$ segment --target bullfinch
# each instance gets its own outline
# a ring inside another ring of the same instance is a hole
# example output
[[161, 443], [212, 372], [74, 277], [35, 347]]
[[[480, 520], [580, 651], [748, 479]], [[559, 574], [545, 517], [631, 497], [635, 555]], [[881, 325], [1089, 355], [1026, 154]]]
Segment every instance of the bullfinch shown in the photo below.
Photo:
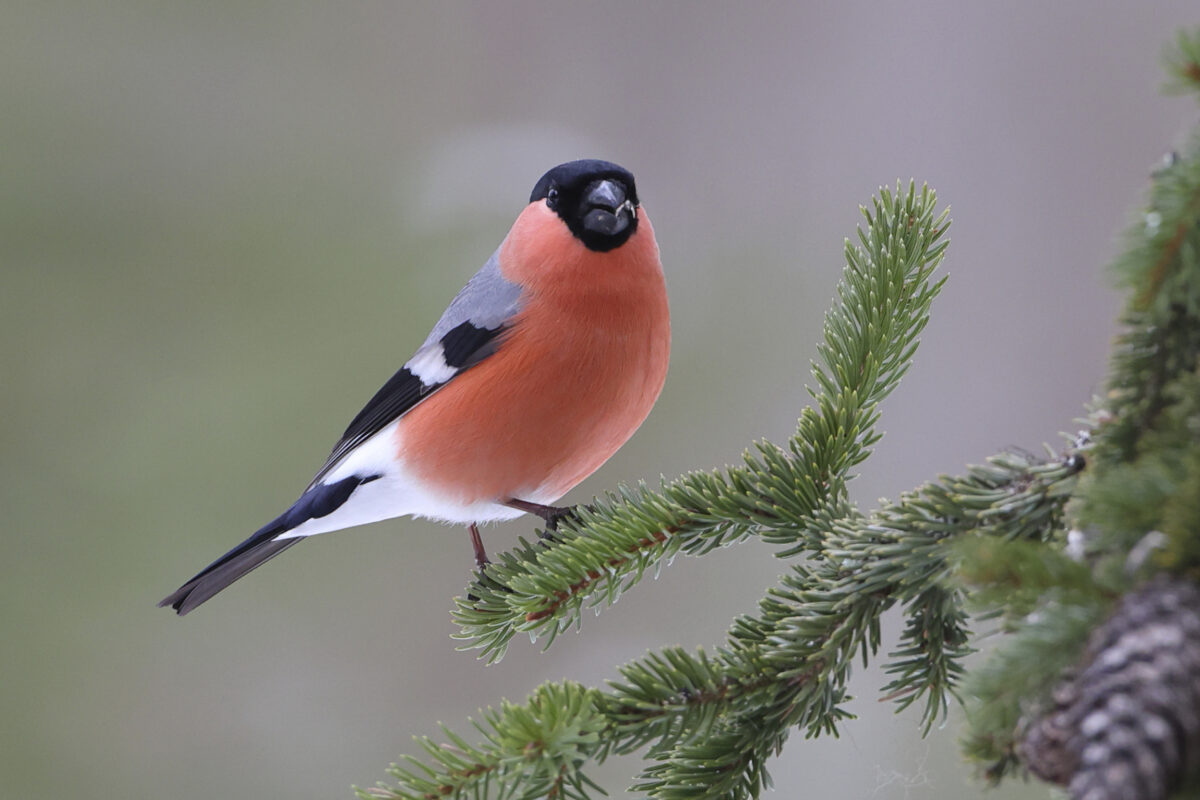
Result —
[[160, 602], [183, 615], [305, 537], [405, 515], [468, 525], [478, 565], [487, 563], [477, 524], [536, 513], [551, 527], [569, 510], [551, 505], [609, 459], [643, 422], [662, 389], [669, 364], [670, 324], [664, 277], [652, 225], [639, 203], [633, 174], [614, 163], [583, 159], [551, 168], [535, 185], [528, 203], [497, 250], [454, 298], [417, 351], [354, 418], [315, 477], [293, 505]]

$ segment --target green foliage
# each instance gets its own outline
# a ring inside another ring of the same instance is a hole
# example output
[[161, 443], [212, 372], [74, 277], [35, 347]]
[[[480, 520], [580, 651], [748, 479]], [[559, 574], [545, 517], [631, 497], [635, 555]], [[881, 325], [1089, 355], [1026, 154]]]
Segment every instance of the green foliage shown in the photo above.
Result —
[[[641, 751], [648, 762], [632, 791], [663, 799], [756, 798], [770, 782], [767, 765], [795, 729], [810, 737], [839, 732], [852, 666], [878, 656], [881, 614], [899, 605], [906, 625], [884, 666], [890, 680], [880, 693], [900, 709], [919, 706], [924, 731], [946, 715], [949, 698], [963, 696], [969, 709], [965, 750], [996, 781], [1017, 766], [1016, 747], [1030, 719], [1047, 706], [1051, 686], [1077, 661], [1090, 632], [1122, 593], [1151, 568], [1196, 572], [1200, 565], [1200, 196], [1200, 136], [1185, 151], [1156, 174], [1149, 207], [1129, 233], [1113, 271], [1131, 293], [1112, 363], [1108, 393], [1070, 449], [1044, 458], [1017, 452], [1002, 453], [958, 476], [943, 476], [867, 514], [850, 501], [846, 485], [878, 439], [879, 406], [906, 372], [942, 281], [931, 277], [945, 253], [947, 220], [929, 189], [880, 190], [846, 256], [847, 266], [813, 366], [812, 400], [786, 446], [758, 442], [739, 465], [648, 486], [622, 487], [562, 521], [551, 535], [521, 543], [476, 577], [454, 612], [463, 646], [497, 661], [518, 631], [551, 646], [558, 633], [580, 624], [585, 609], [601, 610], [671, 558], [751, 540], [775, 546], [790, 567], [751, 614], [734, 619], [724, 644], [713, 653], [667, 648], [621, 667], [620, 678], [601, 691], [568, 682], [542, 685], [522, 706], [506, 702], [475, 725], [485, 742], [475, 747], [446, 729], [444, 743], [418, 739], [427, 757], [391, 769], [399, 785], [359, 792], [365, 798], [587, 798], [599, 791], [582, 770], [613, 755]], [[972, 652], [968, 608], [995, 622], [1003, 644], [964, 680], [964, 659]], [[1183, 35], [1169, 60], [1174, 88], [1200, 89], [1200, 34]]]
[[[1162, 569], [1196, 576], [1200, 571], [1200, 246], [1200, 133], [1196, 131], [1182, 151], [1171, 155], [1154, 176], [1148, 202], [1125, 234], [1123, 251], [1111, 267], [1116, 280], [1129, 294], [1111, 361], [1107, 394], [1091, 416], [1095, 440], [1086, 455], [1088, 467], [1067, 510], [1077, 547], [1071, 552], [1060, 538], [1045, 544], [965, 540], [956, 547], [964, 579], [977, 585], [974, 601], [1003, 620], [1012, 637], [967, 683], [969, 725], [964, 745], [967, 753], [981, 762], [987, 775], [996, 781], [1016, 766], [1014, 747], [1024, 726], [1046, 708], [1051, 688], [1080, 656], [1090, 630], [1103, 619], [1119, 595], [1148, 573]], [[1200, 91], [1200, 32], [1182, 32], [1167, 60], [1174, 90]]]
[[1090, 566], [1069, 557], [1058, 547], [1045, 547], [1039, 542], [970, 536], [957, 541], [953, 548], [960, 579], [973, 588], [972, 601], [979, 608], [1002, 608], [1012, 625], [1039, 609], [1051, 592], [1086, 601], [1103, 599], [1105, 594]]
[[499, 710], [487, 709], [483, 722], [474, 725], [486, 741], [482, 746], [471, 745], [447, 729], [442, 729], [450, 743], [440, 745], [423, 736], [416, 739], [433, 764], [428, 764], [411, 757], [404, 758], [407, 766], [393, 765], [390, 771], [401, 782], [397, 790], [381, 787], [358, 791], [361, 798], [398, 798], [483, 797], [495, 792], [498, 797], [526, 800], [549, 797], [576, 800], [589, 797], [588, 789], [599, 789], [581, 772], [581, 767], [596, 751], [605, 722], [594, 707], [594, 691], [570, 682], [541, 685], [524, 706], [503, 702]]
[[[1200, 504], [1197, 500], [1199, 455], [1194, 445], [1200, 432], [1200, 130], [1155, 173], [1147, 205], [1125, 234], [1125, 248], [1112, 267], [1118, 282], [1130, 292], [1111, 366], [1103, 420], [1097, 432], [1095, 464], [1077, 508], [1079, 522], [1103, 533], [1096, 547], [1124, 553], [1148, 531], [1162, 530], [1171, 542], [1159, 564], [1181, 571], [1200, 567], [1195, 531], [1200, 530]], [[1200, 92], [1200, 32], [1182, 33], [1167, 62], [1178, 87]]]
[[1179, 31], [1173, 44], [1166, 49], [1164, 57], [1168, 78], [1164, 88], [1169, 93], [1179, 94], [1200, 92], [1200, 34], [1195, 30], [1184, 29]]
[[[1076, 480], [1080, 461], [1074, 456], [1043, 462], [1008, 452], [962, 476], [933, 482], [868, 516], [850, 518], [830, 527], [824, 552], [794, 566], [760, 604], [759, 614], [736, 619], [725, 646], [713, 654], [669, 648], [620, 667], [621, 679], [589, 695], [594, 715], [579, 715], [590, 726], [601, 720], [598, 746], [571, 751], [599, 762], [613, 754], [644, 750], [650, 763], [635, 790], [662, 798], [755, 797], [769, 781], [765, 762], [783, 746], [792, 728], [800, 727], [808, 737], [834, 732], [845, 717], [846, 684], [856, 654], [866, 660], [879, 650], [879, 615], [897, 603], [904, 603], [908, 621], [899, 649], [889, 654], [887, 670], [893, 677], [882, 693], [901, 708], [920, 703], [926, 729], [944, 715], [948, 696], [962, 674], [962, 660], [970, 651], [960, 590], [947, 586], [957, 555], [952, 542], [1015, 531], [1033, 541], [1044, 540], [1060, 521], [1062, 506]], [[392, 771], [401, 784], [383, 797], [484, 796], [501, 782], [494, 769], [481, 768], [525, 752], [531, 739], [514, 737], [506, 750], [467, 751], [461, 740], [447, 732], [447, 745], [421, 740], [426, 749], [448, 748], [448, 761], [430, 750], [432, 772]], [[489, 717], [497, 728], [520, 707], [507, 704]], [[529, 703], [534, 706], [551, 687], [570, 693], [574, 684], [543, 686]], [[584, 786], [580, 763], [566, 772]], [[1019, 524], [1039, 519], [1046, 528]], [[435, 787], [448, 787], [443, 794], [431, 795]]]
[[965, 691], [969, 695], [967, 728], [963, 741], [964, 754], [981, 765], [983, 774], [995, 784], [1019, 766], [1014, 751], [1024, 721], [1035, 716], [1046, 706], [1050, 688], [1077, 659], [1093, 627], [1101, 621], [1106, 607], [1100, 604], [1065, 601], [1051, 595], [1038, 605], [1038, 611], [1028, 614], [994, 654], [970, 675]]

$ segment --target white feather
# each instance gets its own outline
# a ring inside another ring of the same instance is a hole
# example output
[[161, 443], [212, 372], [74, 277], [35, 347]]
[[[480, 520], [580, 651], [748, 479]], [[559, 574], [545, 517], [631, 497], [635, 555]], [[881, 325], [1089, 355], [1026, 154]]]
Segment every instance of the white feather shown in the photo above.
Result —
[[444, 348], [439, 341], [422, 347], [404, 366], [427, 387], [445, 383], [457, 374], [458, 369], [449, 365], [445, 359]]
[[[525, 513], [493, 501], [464, 502], [439, 491], [420, 480], [396, 457], [399, 449], [397, 424], [391, 424], [345, 455], [343, 460], [322, 478], [318, 485], [328, 485], [352, 476], [382, 475], [357, 487], [347, 500], [330, 514], [309, 520], [274, 538], [278, 540], [310, 536], [402, 516], [422, 517], [455, 524], [482, 523], [513, 519]], [[521, 499], [544, 504], [557, 499], [535, 489]]]

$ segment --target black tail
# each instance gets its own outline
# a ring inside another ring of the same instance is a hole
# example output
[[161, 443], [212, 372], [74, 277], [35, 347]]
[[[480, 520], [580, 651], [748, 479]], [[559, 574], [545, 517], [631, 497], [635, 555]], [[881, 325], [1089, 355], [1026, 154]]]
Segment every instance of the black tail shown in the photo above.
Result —
[[187, 582], [176, 591], [158, 603], [158, 607], [171, 607], [181, 616], [194, 609], [237, 580], [301, 540], [297, 538], [277, 540], [273, 538], [286, 530], [279, 522], [281, 518], [271, 523], [215, 561]]
[[200, 605], [245, 575], [301, 540], [301, 538], [276, 539], [279, 535], [295, 528], [307, 520], [326, 516], [342, 505], [359, 485], [378, 479], [380, 475], [367, 476], [351, 476], [331, 484], [321, 484], [308, 490], [291, 508], [215, 561], [170, 595], [158, 603], [158, 607], [171, 607], [181, 616]]

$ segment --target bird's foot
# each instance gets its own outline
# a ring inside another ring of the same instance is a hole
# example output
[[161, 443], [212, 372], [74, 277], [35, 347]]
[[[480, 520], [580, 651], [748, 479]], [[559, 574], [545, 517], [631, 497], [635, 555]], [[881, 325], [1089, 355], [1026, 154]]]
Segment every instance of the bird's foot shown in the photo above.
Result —
[[557, 530], [557, 526], [560, 521], [576, 514], [576, 506], [562, 507], [538, 504], [514, 498], [505, 502], [508, 506], [537, 516], [542, 519], [545, 524], [546, 530], [539, 533], [540, 538], [557, 542], [552, 533]]

